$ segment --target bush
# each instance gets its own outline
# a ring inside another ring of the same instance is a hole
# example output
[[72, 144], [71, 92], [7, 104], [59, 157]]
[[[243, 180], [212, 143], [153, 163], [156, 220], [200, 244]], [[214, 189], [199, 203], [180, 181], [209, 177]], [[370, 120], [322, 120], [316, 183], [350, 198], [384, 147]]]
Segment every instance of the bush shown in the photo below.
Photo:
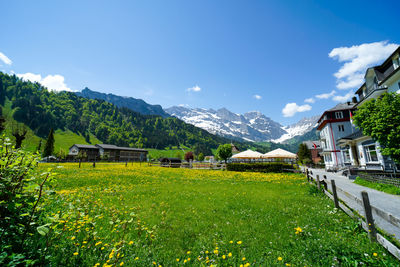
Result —
[[289, 170], [294, 170], [293, 166], [289, 164], [281, 162], [275, 162], [273, 163], [228, 163], [227, 166], [227, 170], [229, 171], [250, 172], [275, 172], [277, 173], [282, 172], [286, 172]]
[[38, 156], [12, 147], [7, 138], [0, 137], [0, 265], [4, 266], [29, 265], [40, 265], [43, 263], [46, 245], [46, 239], [41, 236], [48, 234], [49, 230], [46, 225], [41, 225], [40, 213], [41, 205], [41, 200], [44, 193], [44, 185], [51, 175], [48, 171], [39, 175], [34, 171], [38, 160]]

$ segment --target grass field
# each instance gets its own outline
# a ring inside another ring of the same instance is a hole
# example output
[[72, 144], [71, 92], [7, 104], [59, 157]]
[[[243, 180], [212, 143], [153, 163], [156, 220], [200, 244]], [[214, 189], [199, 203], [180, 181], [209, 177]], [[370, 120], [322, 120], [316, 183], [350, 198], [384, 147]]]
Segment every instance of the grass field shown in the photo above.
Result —
[[58, 174], [53, 186], [57, 194], [47, 194], [45, 209], [51, 216], [51, 238], [49, 246], [52, 262], [56, 265], [95, 266], [172, 266], [185, 265], [210, 266], [357, 266], [361, 264], [380, 266], [396, 266], [398, 262], [377, 245], [369, 242], [367, 236], [355, 222], [341, 212], [334, 209], [333, 204], [314, 188], [307, 184], [303, 176], [298, 174], [270, 174], [164, 168], [121, 164], [100, 164], [94, 169], [87, 163], [79, 169], [77, 164], [66, 164], [59, 166], [43, 164], [39, 167], [43, 169], [53, 166]]

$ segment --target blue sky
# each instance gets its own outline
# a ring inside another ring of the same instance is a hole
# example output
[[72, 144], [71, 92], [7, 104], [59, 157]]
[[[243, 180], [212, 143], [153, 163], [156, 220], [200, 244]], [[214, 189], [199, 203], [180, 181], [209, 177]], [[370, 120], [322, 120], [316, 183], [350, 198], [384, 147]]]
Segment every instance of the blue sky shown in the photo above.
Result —
[[152, 104], [161, 104], [164, 108], [176, 105], [217, 109], [223, 107], [237, 113], [258, 110], [284, 125], [293, 123], [306, 116], [316, 115], [351, 96], [358, 87], [366, 67], [380, 63], [400, 44], [400, 33], [398, 19], [400, 4], [396, 1], [181, 1], [1, 1], [0, 70], [10, 73], [15, 73], [27, 79], [40, 81], [56, 90], [80, 90], [86, 87], [97, 91], [141, 98]]

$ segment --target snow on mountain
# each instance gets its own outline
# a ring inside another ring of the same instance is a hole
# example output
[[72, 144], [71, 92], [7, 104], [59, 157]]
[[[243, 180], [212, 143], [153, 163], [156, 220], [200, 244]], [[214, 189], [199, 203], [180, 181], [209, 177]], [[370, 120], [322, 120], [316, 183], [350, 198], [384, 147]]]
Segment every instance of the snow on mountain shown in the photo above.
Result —
[[287, 132], [282, 129], [282, 125], [276, 122], [257, 111], [248, 112], [244, 114], [236, 114], [224, 108], [216, 110], [211, 109], [191, 108], [174, 106], [165, 110], [169, 114], [183, 120], [184, 121], [206, 130], [211, 133], [228, 137], [234, 137], [243, 139], [249, 141], [266, 141], [272, 139], [277, 139]]
[[279, 138], [270, 141], [277, 143], [281, 143], [296, 136], [304, 135], [305, 133], [309, 132], [314, 129], [317, 125], [318, 124], [318, 120], [320, 116], [315, 116], [308, 118], [304, 118], [298, 122], [294, 124], [287, 126], [282, 127], [282, 129], [287, 132], [284, 134]]

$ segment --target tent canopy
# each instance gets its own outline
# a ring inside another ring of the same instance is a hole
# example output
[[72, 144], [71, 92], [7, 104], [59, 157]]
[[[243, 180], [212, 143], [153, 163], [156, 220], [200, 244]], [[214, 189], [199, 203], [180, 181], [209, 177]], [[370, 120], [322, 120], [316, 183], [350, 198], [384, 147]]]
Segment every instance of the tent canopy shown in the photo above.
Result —
[[263, 154], [262, 158], [290, 158], [294, 159], [298, 156], [297, 155], [288, 151], [279, 148], [277, 149], [276, 149], [267, 153]]
[[256, 159], [261, 158], [263, 154], [259, 152], [248, 149], [248, 150], [241, 152], [232, 156], [232, 158], [243, 159]]

